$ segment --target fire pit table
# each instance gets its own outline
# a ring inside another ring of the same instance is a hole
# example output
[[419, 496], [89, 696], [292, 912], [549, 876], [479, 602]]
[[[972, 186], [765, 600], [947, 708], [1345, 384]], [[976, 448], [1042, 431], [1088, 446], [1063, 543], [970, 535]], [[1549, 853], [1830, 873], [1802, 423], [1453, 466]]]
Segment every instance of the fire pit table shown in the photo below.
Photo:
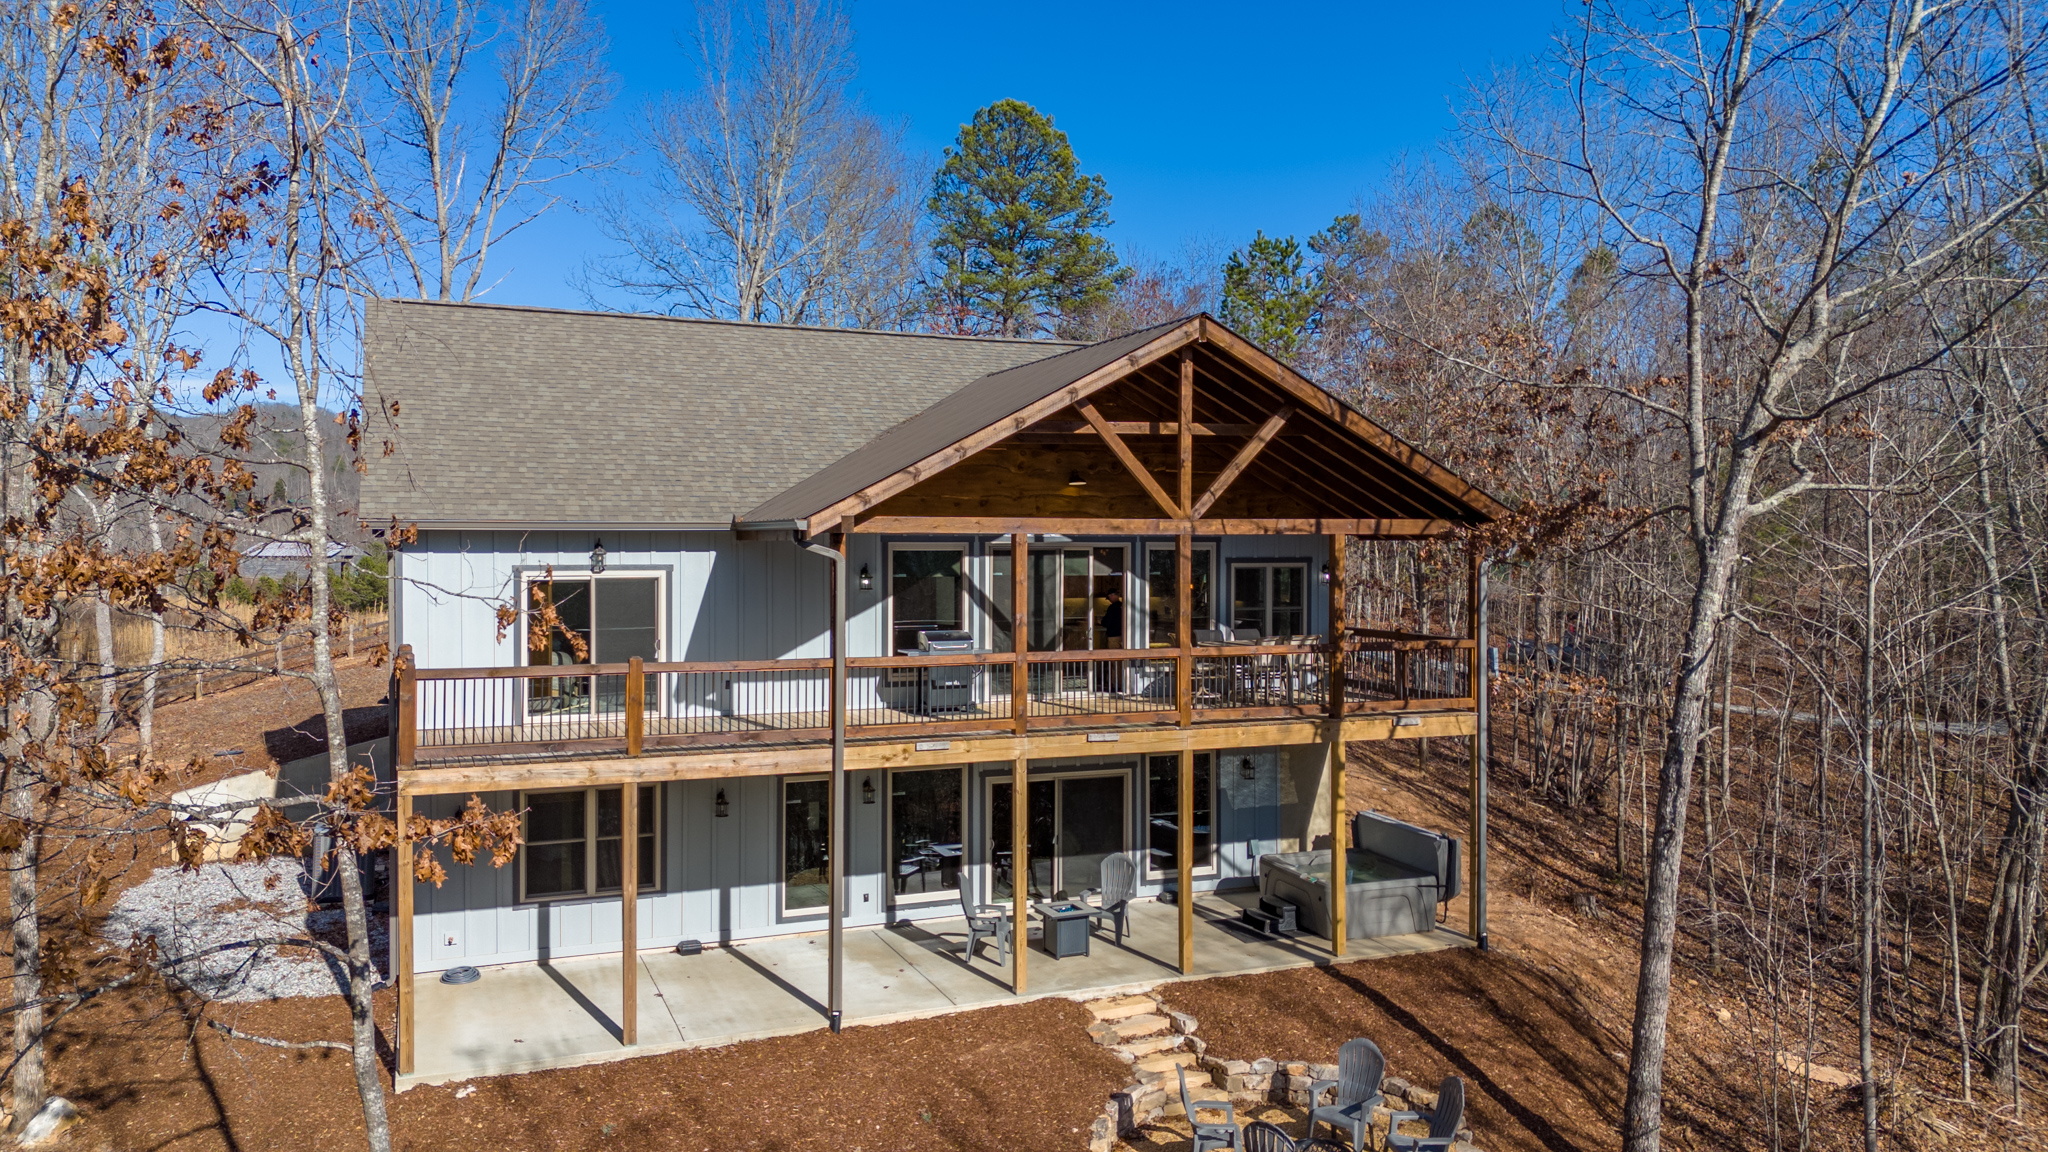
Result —
[[1055, 958], [1089, 955], [1091, 909], [1082, 903], [1070, 901], [1033, 904], [1034, 910], [1041, 920], [1043, 947]]

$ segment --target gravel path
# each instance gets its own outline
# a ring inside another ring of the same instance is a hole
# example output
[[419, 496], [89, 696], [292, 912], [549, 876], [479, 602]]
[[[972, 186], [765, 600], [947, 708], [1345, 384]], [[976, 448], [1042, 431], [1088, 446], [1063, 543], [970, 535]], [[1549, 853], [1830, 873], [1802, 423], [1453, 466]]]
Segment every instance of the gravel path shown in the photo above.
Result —
[[[102, 930], [108, 940], [122, 946], [136, 935], [156, 937], [160, 957], [170, 959], [206, 948], [257, 938], [314, 937], [345, 948], [345, 922], [341, 910], [312, 910], [306, 898], [307, 878], [303, 865], [290, 859], [255, 863], [210, 863], [193, 873], [166, 866], [119, 897]], [[255, 1001], [292, 997], [335, 995], [341, 991], [341, 971], [325, 954], [306, 947], [263, 946], [215, 953], [166, 968], [168, 974], [208, 1000]], [[371, 955], [381, 972], [388, 965], [387, 920], [371, 915]]]

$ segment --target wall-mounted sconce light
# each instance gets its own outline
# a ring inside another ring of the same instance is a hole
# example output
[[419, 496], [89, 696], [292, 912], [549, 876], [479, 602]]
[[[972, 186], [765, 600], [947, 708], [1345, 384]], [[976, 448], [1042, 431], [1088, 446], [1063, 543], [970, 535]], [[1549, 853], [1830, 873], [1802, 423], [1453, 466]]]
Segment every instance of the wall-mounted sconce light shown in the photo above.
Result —
[[1070, 472], [1070, 477], [1067, 483], [1067, 487], [1074, 488], [1086, 486], [1087, 481], [1077, 470]]
[[1332, 579], [1332, 574], [1330, 566], [1326, 563], [1321, 566], [1320, 575], [1321, 582], [1326, 585], [1330, 584]]
[[864, 804], [874, 804], [876, 800], [876, 790], [872, 776], [868, 776], [863, 779], [861, 790]]
[[606, 556], [606, 551], [602, 544], [601, 538], [596, 538], [590, 554], [590, 568], [593, 573], [601, 573], [605, 570]]
[[864, 591], [871, 590], [873, 586], [872, 576], [868, 565], [863, 564], [858, 573], [859, 588]]
[[725, 792], [722, 788], [717, 791], [715, 798], [715, 816], [721, 818], [729, 816], [729, 803]]
[[1242, 780], [1253, 781], [1256, 777], [1256, 769], [1253, 761], [1249, 757], [1241, 759], [1240, 765], [1240, 775]]

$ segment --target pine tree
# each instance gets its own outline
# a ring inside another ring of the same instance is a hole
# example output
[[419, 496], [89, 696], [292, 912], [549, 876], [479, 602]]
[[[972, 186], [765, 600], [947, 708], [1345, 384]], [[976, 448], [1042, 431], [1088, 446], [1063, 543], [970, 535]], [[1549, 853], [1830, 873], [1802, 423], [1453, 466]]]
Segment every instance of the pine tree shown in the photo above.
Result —
[[1046, 116], [1021, 101], [1003, 100], [982, 109], [962, 129], [934, 178], [928, 208], [938, 227], [932, 246], [940, 277], [932, 304], [940, 327], [961, 331], [987, 331], [1015, 337], [1063, 331], [1067, 321], [1106, 300], [1124, 274], [1112, 249], [1097, 232], [1109, 225], [1109, 194], [1100, 175], [1080, 175], [1068, 137]]
[[1323, 289], [1321, 270], [1308, 268], [1306, 255], [1293, 237], [1267, 238], [1261, 230], [1247, 247], [1232, 253], [1225, 264], [1220, 316], [1224, 323], [1277, 356], [1291, 356], [1301, 349], [1314, 328]]

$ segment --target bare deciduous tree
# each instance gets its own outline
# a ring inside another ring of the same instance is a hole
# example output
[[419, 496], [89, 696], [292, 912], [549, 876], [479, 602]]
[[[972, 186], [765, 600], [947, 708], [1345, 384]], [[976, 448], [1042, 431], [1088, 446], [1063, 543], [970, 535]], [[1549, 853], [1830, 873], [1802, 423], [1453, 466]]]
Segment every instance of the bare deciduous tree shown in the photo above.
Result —
[[641, 136], [653, 170], [646, 194], [616, 196], [599, 211], [603, 230], [629, 254], [592, 267], [593, 281], [645, 297], [683, 314], [796, 324], [891, 328], [907, 318], [920, 251], [916, 236], [922, 175], [901, 149], [902, 131], [862, 109], [851, 89], [855, 68], [850, 24], [834, 0], [766, 0], [736, 15], [734, 3], [708, 4], [699, 16], [696, 90], [662, 101], [647, 112]]
[[[485, 287], [484, 272], [493, 246], [557, 205], [557, 184], [606, 164], [592, 119], [611, 99], [603, 26], [581, 0], [516, 0], [505, 10], [478, 0], [368, 0], [354, 9], [354, 32], [360, 47], [355, 106], [340, 138], [349, 162], [342, 173], [382, 233], [381, 259], [358, 271], [384, 267], [382, 279], [403, 293], [444, 300], [469, 300]], [[481, 75], [493, 62], [496, 74], [486, 79]]]

